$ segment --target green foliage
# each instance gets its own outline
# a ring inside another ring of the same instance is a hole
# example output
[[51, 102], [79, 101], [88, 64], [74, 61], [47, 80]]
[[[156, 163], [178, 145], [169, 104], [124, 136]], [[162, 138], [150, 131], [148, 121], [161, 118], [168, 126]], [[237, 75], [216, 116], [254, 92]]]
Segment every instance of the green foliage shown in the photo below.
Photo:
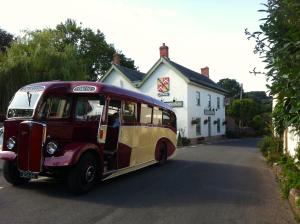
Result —
[[299, 0], [268, 0], [266, 4], [262, 4], [266, 7], [262, 11], [267, 15], [262, 19], [263, 23], [260, 27], [261, 31], [257, 32], [251, 33], [246, 30], [246, 34], [251, 38], [255, 38], [256, 42], [255, 52], [259, 54], [267, 65], [266, 67], [267, 71], [266, 76], [272, 85], [269, 87], [273, 96], [279, 99], [278, 100], [274, 113], [274, 123], [276, 130], [282, 132], [286, 127], [291, 126], [299, 133], [300, 131], [300, 105], [299, 101], [300, 93], [299, 89], [300, 83], [300, 7]]
[[25, 36], [13, 42], [11, 46], [5, 54], [0, 55], [0, 87], [1, 91], [0, 100], [0, 112], [5, 113], [9, 101], [15, 92], [21, 87], [30, 83], [49, 80], [81, 80], [86, 79], [86, 75], [84, 67], [80, 60], [77, 57], [77, 52], [74, 46], [70, 45], [65, 46], [59, 50], [56, 44], [60, 38], [59, 34], [48, 30], [43, 31], [27, 32]]
[[[76, 47], [78, 55], [80, 59], [83, 63], [85, 67], [89, 80], [96, 80], [107, 71], [111, 67], [111, 63], [114, 53], [116, 53], [116, 50], [113, 45], [107, 43], [104, 34], [98, 29], [95, 33], [89, 28], [84, 28], [80, 25], [77, 25], [74, 20], [69, 19], [64, 23], [59, 24], [54, 31], [62, 34], [62, 37], [59, 43], [60, 47], [62, 48], [67, 45], [71, 45]], [[134, 61], [126, 57], [122, 52], [118, 52], [120, 56], [120, 61], [121, 65], [133, 69], [137, 69], [134, 65]]]
[[279, 178], [281, 191], [284, 198], [288, 198], [290, 190], [293, 188], [300, 189], [300, 171], [297, 166], [296, 166], [294, 161], [293, 158], [292, 158], [288, 156], [283, 156], [279, 162], [280, 167], [281, 166], [283, 174], [281, 178], [280, 179]]
[[[80, 25], [78, 26], [74, 20], [67, 20], [64, 24], [60, 24], [54, 29], [47, 29], [32, 31], [26, 31], [23, 36], [9, 43], [10, 48], [5, 48], [6, 52], [0, 52], [0, 87], [1, 91], [0, 98], [0, 114], [5, 114], [6, 109], [10, 100], [15, 92], [21, 87], [27, 84], [41, 81], [56, 80], [96, 80], [100, 74], [102, 75], [110, 68], [113, 55], [116, 51], [114, 47], [106, 42], [104, 34], [99, 31], [95, 32], [88, 28], [84, 28]], [[120, 52], [121, 64], [130, 68], [135, 69], [133, 60], [127, 58]], [[2, 38], [2, 33], [7, 34], [0, 30], [0, 38]]]
[[281, 138], [276, 137], [272, 136], [266, 136], [258, 143], [258, 147], [259, 147], [261, 152], [265, 158], [266, 158], [269, 163], [272, 163], [279, 160], [283, 153], [283, 143], [281, 139]]
[[178, 133], [177, 146], [183, 146], [182, 139], [180, 132]]
[[228, 97], [233, 98], [239, 97], [239, 96], [241, 89], [240, 83], [238, 82], [234, 79], [224, 78], [226, 79], [220, 79], [217, 84], [221, 87], [229, 92]]
[[187, 137], [182, 137], [181, 142], [182, 140], [182, 144], [183, 146], [187, 146], [191, 144], [190, 138], [189, 140]]
[[257, 108], [255, 102], [251, 99], [245, 99], [239, 100], [241, 99], [236, 99], [232, 101], [227, 110], [228, 114], [229, 115], [233, 117], [236, 121], [240, 120], [242, 121], [244, 125], [248, 125], [253, 117], [255, 116], [257, 112]]
[[283, 144], [281, 138], [272, 136], [265, 136], [259, 143], [259, 147], [263, 155], [267, 160], [269, 164], [277, 163], [281, 169], [280, 175], [278, 176], [280, 184], [280, 188], [283, 196], [285, 198], [289, 197], [289, 193], [292, 188], [300, 189], [300, 178], [299, 159], [297, 163], [292, 157], [283, 154]]
[[8, 47], [10, 47], [11, 42], [12, 42], [14, 37], [13, 36], [13, 35], [0, 28], [0, 53], [4, 53]]

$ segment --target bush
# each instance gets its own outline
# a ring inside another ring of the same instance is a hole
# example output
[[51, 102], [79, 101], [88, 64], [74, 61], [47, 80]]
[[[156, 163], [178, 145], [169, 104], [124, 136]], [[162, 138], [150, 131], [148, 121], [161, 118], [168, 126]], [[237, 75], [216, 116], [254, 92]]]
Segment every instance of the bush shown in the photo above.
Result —
[[278, 137], [270, 136], [265, 136], [258, 144], [258, 146], [263, 155], [267, 160], [268, 162], [272, 163], [276, 161], [280, 160], [281, 157], [283, 152], [283, 144], [282, 140]]
[[288, 156], [282, 156], [280, 162], [279, 160], [279, 165], [282, 167], [283, 177], [279, 179], [280, 183], [280, 187], [282, 194], [284, 198], [288, 198], [290, 190], [293, 188], [300, 189], [300, 171], [296, 165], [294, 159]]
[[191, 144], [190, 138], [189, 140], [187, 137], [182, 137], [181, 141], [182, 139], [182, 144], [183, 146], [187, 146]]

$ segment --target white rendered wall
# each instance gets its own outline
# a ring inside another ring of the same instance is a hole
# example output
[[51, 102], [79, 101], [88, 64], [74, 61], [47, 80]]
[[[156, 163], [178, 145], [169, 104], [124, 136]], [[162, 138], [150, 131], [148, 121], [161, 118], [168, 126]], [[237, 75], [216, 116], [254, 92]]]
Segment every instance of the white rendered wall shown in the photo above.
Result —
[[[283, 144], [285, 149], [288, 153], [290, 156], [294, 157], [296, 154], [296, 150], [298, 146], [299, 140], [300, 142], [300, 136], [293, 132], [293, 131], [291, 127], [290, 127], [285, 130], [283, 140]], [[276, 105], [277, 101], [276, 96], [273, 98], [273, 102], [272, 104], [273, 110]]]
[[292, 131], [292, 128], [288, 128], [286, 133], [284, 134], [287, 134], [286, 138], [283, 139], [285, 140], [283, 141], [287, 140], [287, 144], [284, 142], [284, 145], [287, 146], [286, 150], [287, 150], [289, 154], [293, 157], [296, 155], [296, 152], [300, 138], [299, 139], [299, 135], [298, 135]]
[[113, 70], [109, 75], [103, 82], [104, 83], [109, 84], [126, 89], [133, 91], [139, 92], [138, 91], [138, 89], [137, 89], [128, 81], [127, 80], [121, 73], [115, 70]]
[[[208, 123], [204, 125], [204, 120], [211, 116], [211, 136], [225, 135], [226, 127], [223, 123], [225, 120], [225, 114], [224, 99], [224, 95], [215, 92], [205, 88], [190, 84], [189, 83], [188, 90], [188, 134], [189, 138], [204, 137], [208, 137]], [[191, 120], [195, 118], [201, 117], [201, 135], [196, 135], [196, 125], [191, 125]], [[211, 108], [215, 110], [215, 115], [204, 115], [204, 109], [208, 109], [208, 94], [212, 95], [211, 96]], [[213, 122], [219, 118], [220, 120], [220, 133], [217, 132], [217, 125]], [[196, 91], [200, 92], [200, 106], [197, 105], [196, 96]], [[217, 97], [221, 98], [220, 99], [220, 109], [217, 109]]]
[[[161, 63], [155, 71], [151, 75], [148, 80], [144, 83], [140, 89], [141, 92], [159, 100], [161, 100], [165, 102], [169, 102], [174, 100], [179, 101], [183, 101], [183, 107], [173, 108], [176, 114], [177, 118], [177, 129], [180, 130], [181, 128], [184, 133], [184, 137], [190, 137], [187, 135], [188, 131], [188, 125], [187, 116], [188, 112], [187, 103], [187, 84], [185, 80], [181, 76], [176, 73], [168, 66], [162, 63]], [[157, 78], [168, 77], [170, 78], [170, 85], [169, 96], [165, 96], [159, 97], [157, 87]]]

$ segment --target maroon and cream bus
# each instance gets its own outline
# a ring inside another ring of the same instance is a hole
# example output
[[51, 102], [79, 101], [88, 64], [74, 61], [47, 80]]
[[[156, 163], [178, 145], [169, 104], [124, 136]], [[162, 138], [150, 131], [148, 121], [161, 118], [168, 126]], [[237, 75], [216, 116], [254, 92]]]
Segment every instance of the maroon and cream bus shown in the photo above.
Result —
[[155, 99], [145, 95], [108, 85], [92, 82], [64, 82], [56, 81], [31, 84], [20, 89], [14, 96], [8, 108], [7, 117], [4, 124], [3, 148], [0, 152], [0, 159], [5, 160], [3, 168], [3, 175], [8, 182], [14, 185], [24, 184], [33, 178], [40, 176], [63, 177], [67, 178], [68, 186], [72, 192], [85, 192], [91, 189], [97, 177], [103, 180], [156, 163], [162, 164], [173, 155], [176, 149], [176, 117], [171, 107]]

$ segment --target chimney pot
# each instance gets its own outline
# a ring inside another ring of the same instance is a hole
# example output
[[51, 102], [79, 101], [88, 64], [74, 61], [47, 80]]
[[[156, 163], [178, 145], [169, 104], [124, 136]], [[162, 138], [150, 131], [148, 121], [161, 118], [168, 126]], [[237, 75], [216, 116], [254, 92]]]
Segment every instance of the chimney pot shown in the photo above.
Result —
[[209, 77], [209, 67], [205, 66], [207, 67], [201, 68], [201, 74], [207, 77], [208, 79]]
[[114, 53], [113, 56], [113, 64], [120, 65], [120, 55], [118, 53]]
[[160, 57], [164, 57], [169, 58], [169, 50], [168, 46], [164, 45], [166, 44], [164, 42], [160, 48], [159, 47], [160, 53]]

